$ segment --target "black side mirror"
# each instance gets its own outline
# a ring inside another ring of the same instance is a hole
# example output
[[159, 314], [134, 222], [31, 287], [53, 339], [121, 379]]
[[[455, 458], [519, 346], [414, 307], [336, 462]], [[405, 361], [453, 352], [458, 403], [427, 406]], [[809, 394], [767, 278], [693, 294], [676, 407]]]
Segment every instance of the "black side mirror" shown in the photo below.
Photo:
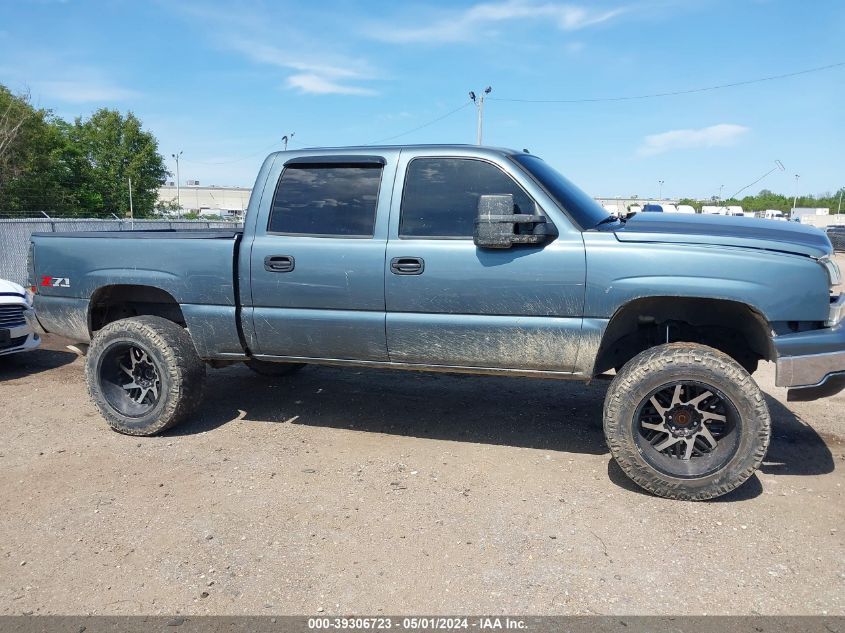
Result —
[[[479, 198], [473, 236], [475, 245], [482, 248], [509, 248], [515, 244], [541, 244], [549, 238], [550, 234], [546, 224], [547, 220], [543, 215], [514, 214], [514, 203], [512, 194], [482, 195]], [[519, 229], [517, 225], [524, 225], [528, 232]]]

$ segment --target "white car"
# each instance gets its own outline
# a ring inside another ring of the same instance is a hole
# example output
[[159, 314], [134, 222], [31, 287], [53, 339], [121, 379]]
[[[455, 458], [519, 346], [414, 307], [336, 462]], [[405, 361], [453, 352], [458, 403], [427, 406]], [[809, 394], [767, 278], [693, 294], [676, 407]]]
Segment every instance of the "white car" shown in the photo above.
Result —
[[0, 279], [0, 356], [34, 349], [41, 343], [38, 335], [28, 323], [26, 317], [32, 315], [32, 296], [22, 287], [15, 283]]

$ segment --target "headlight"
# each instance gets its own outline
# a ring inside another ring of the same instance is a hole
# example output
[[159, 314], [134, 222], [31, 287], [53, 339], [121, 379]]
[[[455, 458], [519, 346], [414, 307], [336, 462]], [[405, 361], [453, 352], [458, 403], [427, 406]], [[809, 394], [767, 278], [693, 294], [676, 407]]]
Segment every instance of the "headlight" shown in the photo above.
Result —
[[25, 300], [28, 306], [32, 308], [34, 301], [34, 294], [31, 287], [29, 287], [25, 289]]
[[825, 255], [817, 260], [825, 269], [827, 272], [831, 286], [836, 286], [841, 284], [842, 282], [841, 272], [839, 267], [835, 260], [829, 255]]

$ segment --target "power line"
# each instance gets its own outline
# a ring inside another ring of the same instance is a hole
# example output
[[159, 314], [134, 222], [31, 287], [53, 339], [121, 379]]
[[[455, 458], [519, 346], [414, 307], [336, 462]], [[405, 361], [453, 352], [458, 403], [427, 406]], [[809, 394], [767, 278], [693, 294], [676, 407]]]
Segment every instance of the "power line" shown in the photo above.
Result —
[[182, 159], [182, 162], [203, 165], [222, 165], [234, 163], [249, 159], [264, 153], [271, 148], [281, 144], [283, 141], [277, 141], [265, 147], [250, 154], [234, 159], [225, 161], [211, 162], [197, 161], [186, 159]]
[[365, 145], [374, 145], [383, 143], [412, 133], [419, 130], [427, 127], [445, 119], [462, 110], [471, 105], [473, 101], [467, 101], [460, 106], [438, 117], [418, 126], [404, 132], [368, 143]]
[[504, 102], [537, 103], [565, 103], [569, 104], [639, 100], [698, 93], [788, 78], [828, 70], [839, 67], [845, 66], [845, 62], [838, 62], [832, 64], [788, 73], [753, 79], [698, 88], [630, 96], [572, 99], [532, 99], [488, 97], [492, 100]]

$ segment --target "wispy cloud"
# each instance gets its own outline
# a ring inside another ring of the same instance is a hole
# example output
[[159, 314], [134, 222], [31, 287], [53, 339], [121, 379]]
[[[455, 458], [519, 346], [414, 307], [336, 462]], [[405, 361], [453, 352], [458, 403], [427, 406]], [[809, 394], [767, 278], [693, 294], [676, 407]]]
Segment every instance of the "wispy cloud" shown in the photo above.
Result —
[[466, 41], [471, 41], [477, 38], [479, 28], [515, 20], [552, 22], [559, 30], [574, 31], [602, 23], [612, 19], [623, 13], [626, 9], [621, 7], [607, 10], [598, 10], [590, 7], [554, 2], [531, 0], [507, 0], [500, 2], [479, 3], [461, 11], [451, 12], [429, 23], [418, 26], [404, 27], [393, 24], [382, 24], [369, 29], [369, 35], [378, 40], [396, 43], [444, 43]]
[[139, 91], [117, 83], [109, 77], [109, 73], [96, 66], [65, 63], [63, 59], [55, 54], [34, 50], [29, 52], [25, 57], [9, 60], [7, 64], [0, 66], [0, 74], [4, 79], [18, 85], [23, 89], [31, 91], [37, 102], [41, 98], [75, 104], [86, 103], [120, 102], [136, 99], [142, 95]]
[[161, 3], [168, 10], [187, 16], [196, 24], [200, 24], [209, 36], [220, 48], [235, 52], [253, 63], [275, 67], [282, 71], [283, 86], [301, 93], [322, 95], [331, 94], [364, 96], [377, 94], [376, 90], [361, 84], [379, 78], [379, 74], [364, 60], [335, 49], [336, 43], [328, 42], [324, 35], [311, 33], [299, 21], [284, 19], [272, 11], [272, 6], [253, 5], [247, 10], [188, 1], [177, 3]]
[[354, 59], [344, 61], [331, 59], [324, 61], [305, 61], [273, 45], [235, 37], [229, 40], [229, 45], [235, 50], [254, 62], [273, 66], [286, 70], [295, 72], [286, 78], [286, 85], [303, 93], [323, 95], [332, 94], [358, 95], [363, 96], [377, 94], [374, 90], [353, 83], [374, 78], [375, 73], [366, 62]]
[[673, 130], [657, 134], [646, 136], [643, 143], [638, 150], [638, 154], [642, 156], [651, 156], [678, 149], [724, 147], [736, 144], [740, 137], [748, 132], [749, 128], [741, 125], [724, 123], [697, 129], [683, 129]]
[[38, 81], [33, 84], [34, 88], [45, 96], [72, 103], [110, 102], [131, 100], [140, 97], [140, 92], [125, 88], [95, 79], [64, 79], [49, 81]]
[[377, 92], [366, 88], [342, 84], [320, 75], [309, 73], [293, 74], [287, 78], [287, 85], [304, 93], [317, 94], [335, 94], [358, 95], [373, 95]]

